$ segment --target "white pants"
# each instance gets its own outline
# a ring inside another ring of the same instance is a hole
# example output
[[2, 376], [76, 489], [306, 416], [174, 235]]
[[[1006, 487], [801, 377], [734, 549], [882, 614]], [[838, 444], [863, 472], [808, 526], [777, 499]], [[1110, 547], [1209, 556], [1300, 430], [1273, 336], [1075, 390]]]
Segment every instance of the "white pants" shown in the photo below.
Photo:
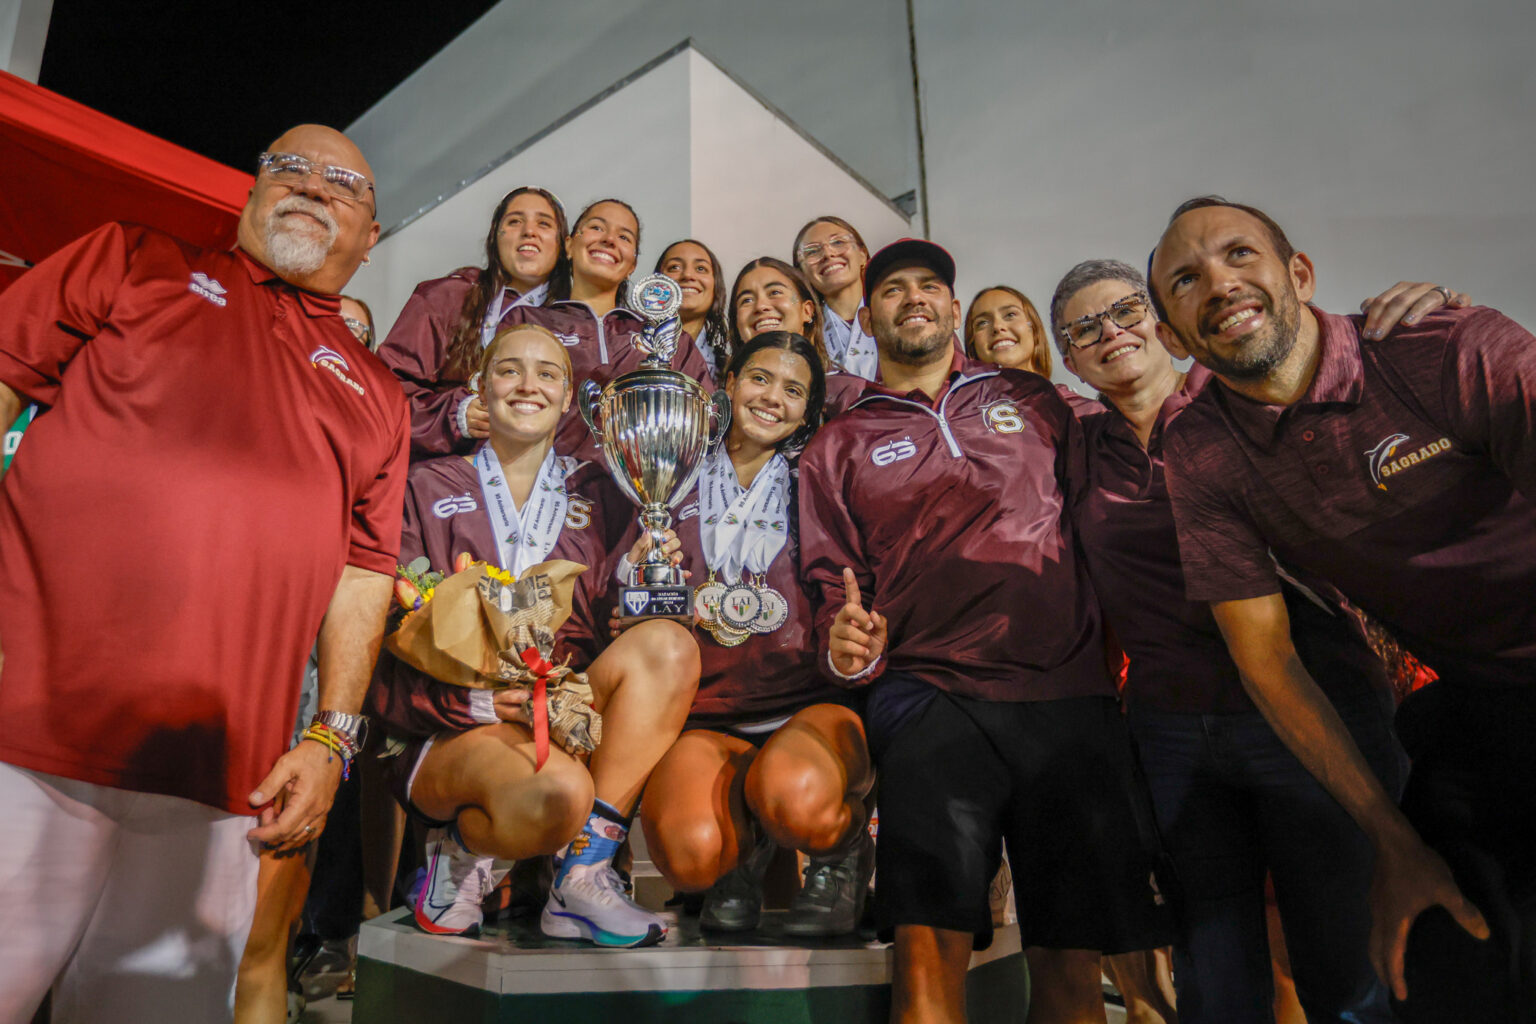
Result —
[[131, 792], [24, 770], [0, 762], [0, 1024], [28, 1024], [50, 986], [54, 986], [53, 1021], [131, 1024], [177, 1020], [211, 1022], [232, 1019], [235, 979], [254, 911], [259, 856], [245, 834], [256, 821], [181, 798]]

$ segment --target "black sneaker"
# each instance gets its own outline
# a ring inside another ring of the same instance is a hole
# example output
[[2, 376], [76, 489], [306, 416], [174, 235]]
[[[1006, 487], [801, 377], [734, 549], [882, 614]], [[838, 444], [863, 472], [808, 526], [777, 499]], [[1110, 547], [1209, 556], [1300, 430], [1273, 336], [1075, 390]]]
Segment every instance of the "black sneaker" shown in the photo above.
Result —
[[705, 893], [699, 919], [701, 929], [720, 932], [740, 932], [754, 930], [760, 923], [763, 899], [762, 882], [776, 846], [765, 836], [736, 868], [721, 878]]
[[804, 874], [803, 886], [793, 899], [785, 916], [783, 928], [785, 934], [806, 937], [829, 937], [852, 933], [859, 925], [874, 864], [874, 841], [863, 830], [854, 851], [834, 859], [811, 858]]

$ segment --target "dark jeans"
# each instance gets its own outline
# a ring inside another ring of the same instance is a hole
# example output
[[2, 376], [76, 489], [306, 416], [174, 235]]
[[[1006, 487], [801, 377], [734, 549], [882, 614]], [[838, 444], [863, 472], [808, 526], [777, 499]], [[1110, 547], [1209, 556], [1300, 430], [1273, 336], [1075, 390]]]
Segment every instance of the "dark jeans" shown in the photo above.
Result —
[[[1132, 709], [1130, 717], [1162, 837], [1179, 876], [1182, 941], [1173, 947], [1179, 1018], [1185, 1024], [1272, 1024], [1273, 982], [1265, 918], [1265, 874], [1272, 876], [1298, 996], [1310, 1022], [1392, 1022], [1386, 988], [1377, 980], [1368, 959], [1369, 893], [1373, 852], [1364, 834], [1283, 744], [1258, 711], [1220, 715], [1181, 714]], [[1392, 732], [1387, 704], [1364, 694], [1337, 709], [1366, 759], [1393, 797], [1400, 792], [1406, 764]]]
[[1404, 813], [1426, 842], [1446, 860], [1462, 892], [1481, 910], [1493, 933], [1487, 942], [1477, 942], [1460, 929], [1443, 909], [1434, 908], [1421, 915], [1411, 930], [1405, 964], [1410, 999], [1396, 1007], [1405, 1024], [1459, 1024], [1464, 1021], [1536, 1022], [1536, 840], [1531, 839], [1536, 813], [1536, 686], [1513, 689], [1484, 689], [1441, 681], [1410, 694], [1399, 710], [1396, 724], [1414, 764], [1402, 802]]

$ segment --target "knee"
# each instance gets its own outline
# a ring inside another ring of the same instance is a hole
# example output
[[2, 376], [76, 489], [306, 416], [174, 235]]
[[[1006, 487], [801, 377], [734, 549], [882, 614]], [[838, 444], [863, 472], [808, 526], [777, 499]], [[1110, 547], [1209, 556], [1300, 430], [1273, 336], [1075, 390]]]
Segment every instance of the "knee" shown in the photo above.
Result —
[[687, 705], [691, 704], [698, 685], [700, 670], [700, 655], [698, 645], [690, 631], [675, 622], [664, 620], [650, 620], [633, 628], [644, 638], [651, 686], [657, 698], [666, 702]]
[[805, 765], [773, 757], [771, 750], [766, 750], [753, 763], [745, 782], [747, 804], [770, 835], [779, 845], [814, 853], [835, 849], [844, 839], [852, 821], [849, 803], [840, 780], [829, 778]]
[[578, 764], [551, 771], [552, 763], [533, 777], [528, 784], [506, 794], [504, 800], [498, 800], [493, 817], [496, 834], [503, 848], [494, 853], [508, 859], [518, 859], [556, 852], [580, 832], [593, 808], [594, 792], [590, 776]]
[[723, 874], [724, 840], [718, 823], [709, 818], [688, 818], [677, 815], [652, 815], [647, 808], [642, 808], [641, 818], [647, 845], [653, 861], [670, 884], [679, 891], [692, 892], [708, 889]]

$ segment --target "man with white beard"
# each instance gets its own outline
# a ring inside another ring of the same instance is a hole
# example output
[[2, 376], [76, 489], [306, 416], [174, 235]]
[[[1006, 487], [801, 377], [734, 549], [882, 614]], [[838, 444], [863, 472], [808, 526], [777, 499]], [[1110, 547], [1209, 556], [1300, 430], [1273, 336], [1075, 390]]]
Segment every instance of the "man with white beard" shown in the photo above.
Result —
[[[40, 263], [0, 296], [0, 420], [10, 422], [23, 400], [46, 406], [0, 487], [0, 954], [0, 1024], [27, 1021], [52, 984], [54, 1020], [162, 1021], [169, 1009], [192, 1021], [229, 1020], [234, 980], [254, 906], [259, 847], [294, 851], [320, 832], [344, 766], [362, 741], [359, 710], [381, 635], [397, 554], [408, 446], [407, 406], [393, 377], [344, 326], [337, 296], [379, 236], [372, 173], [356, 146], [335, 130], [309, 124], [284, 133], [263, 156], [231, 251], [204, 250], [143, 226], [107, 224]], [[289, 749], [302, 668], [319, 633], [319, 713], [302, 741]]]

